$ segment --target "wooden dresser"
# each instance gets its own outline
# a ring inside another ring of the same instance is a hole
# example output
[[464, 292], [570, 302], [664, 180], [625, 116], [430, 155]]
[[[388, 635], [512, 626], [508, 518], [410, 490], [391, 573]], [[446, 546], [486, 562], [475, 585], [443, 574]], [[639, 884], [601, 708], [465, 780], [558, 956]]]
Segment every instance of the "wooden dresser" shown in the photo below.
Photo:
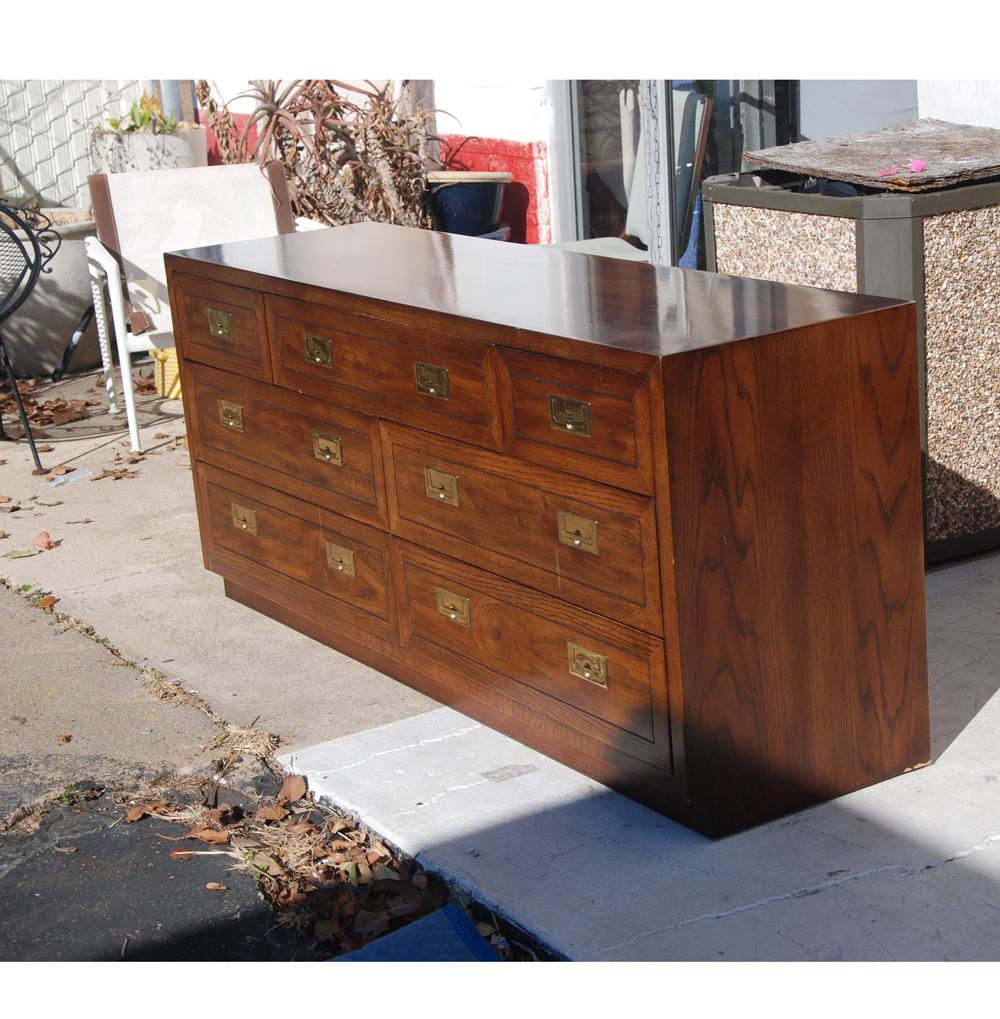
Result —
[[719, 836], [926, 764], [929, 754], [914, 307], [908, 303], [373, 224], [170, 253], [167, 262], [205, 565], [225, 577], [226, 594], [488, 724], [703, 832]]

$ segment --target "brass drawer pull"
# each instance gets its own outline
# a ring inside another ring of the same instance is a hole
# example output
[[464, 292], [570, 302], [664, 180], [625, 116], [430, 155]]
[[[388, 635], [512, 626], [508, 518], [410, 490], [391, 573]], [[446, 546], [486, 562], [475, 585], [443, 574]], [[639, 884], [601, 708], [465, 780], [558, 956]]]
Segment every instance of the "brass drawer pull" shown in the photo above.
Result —
[[355, 559], [353, 551], [325, 540], [326, 561], [329, 568], [339, 574], [352, 579], [356, 577], [355, 566]]
[[322, 461], [339, 467], [343, 465], [342, 442], [340, 438], [313, 431], [313, 449], [315, 458]]
[[573, 642], [567, 642], [568, 662], [568, 667], [571, 674], [603, 688], [608, 689], [608, 663], [606, 657]]
[[589, 403], [558, 396], [549, 395], [551, 425], [553, 429], [573, 434], [591, 437], [592, 432], [591, 408]]
[[307, 362], [325, 367], [332, 368], [333, 363], [332, 342], [329, 338], [322, 337], [308, 332], [303, 332], [304, 357]]
[[232, 522], [234, 527], [255, 536], [258, 534], [258, 528], [256, 511], [232, 502], [231, 506]]
[[432, 365], [420, 362], [415, 362], [414, 366], [417, 391], [436, 398], [446, 400], [450, 399], [450, 386], [449, 373], [447, 368]]
[[469, 599], [443, 588], [437, 587], [436, 592], [436, 599], [437, 611], [443, 616], [453, 622], [471, 630], [471, 608]]
[[213, 336], [231, 341], [234, 339], [233, 318], [231, 313], [208, 307], [207, 312], [208, 325], [209, 333]]
[[456, 506], [460, 505], [459, 492], [459, 477], [426, 466], [424, 470], [425, 480], [425, 490], [428, 497]]
[[599, 555], [598, 521], [579, 516], [560, 509], [557, 513], [559, 542], [594, 555]]
[[244, 412], [242, 405], [222, 399], [218, 399], [218, 411], [220, 423], [227, 428], [235, 431], [244, 432], [245, 427]]

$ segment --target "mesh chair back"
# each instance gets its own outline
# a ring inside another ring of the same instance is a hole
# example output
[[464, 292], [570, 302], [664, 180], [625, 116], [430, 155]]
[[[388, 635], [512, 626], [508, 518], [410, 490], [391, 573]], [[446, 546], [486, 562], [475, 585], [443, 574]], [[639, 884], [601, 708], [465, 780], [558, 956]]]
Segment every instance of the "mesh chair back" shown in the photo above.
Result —
[[168, 251], [273, 236], [277, 231], [275, 205], [270, 181], [255, 164], [109, 174], [106, 178], [120, 256], [132, 308], [147, 315], [155, 332], [171, 329], [163, 254]]
[[33, 232], [28, 225], [15, 211], [0, 203], [0, 321], [6, 318], [26, 300], [34, 286], [41, 267], [41, 253], [40, 246]]

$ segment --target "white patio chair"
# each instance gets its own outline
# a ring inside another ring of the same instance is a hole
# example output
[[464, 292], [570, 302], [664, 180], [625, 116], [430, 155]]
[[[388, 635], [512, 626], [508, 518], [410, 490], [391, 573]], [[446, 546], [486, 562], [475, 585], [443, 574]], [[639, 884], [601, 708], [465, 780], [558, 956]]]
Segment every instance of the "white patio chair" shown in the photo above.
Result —
[[167, 251], [269, 236], [320, 226], [307, 220], [294, 220], [283, 170], [278, 162], [267, 165], [266, 174], [255, 164], [93, 175], [88, 177], [98, 234], [85, 240], [110, 413], [119, 413], [113, 382], [111, 351], [103, 289], [107, 285], [132, 450], [141, 451], [130, 362], [131, 353], [174, 346], [163, 255]]

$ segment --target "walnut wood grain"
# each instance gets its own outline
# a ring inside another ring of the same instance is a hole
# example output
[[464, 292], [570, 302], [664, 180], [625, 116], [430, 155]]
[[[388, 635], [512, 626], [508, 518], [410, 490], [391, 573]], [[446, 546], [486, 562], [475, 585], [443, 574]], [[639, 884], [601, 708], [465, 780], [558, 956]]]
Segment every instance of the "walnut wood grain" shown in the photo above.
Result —
[[281, 293], [283, 284], [312, 301], [324, 302], [329, 294], [355, 296], [357, 305], [394, 307], [412, 318], [424, 312], [516, 332], [515, 348], [554, 353], [584, 361], [614, 353], [606, 362], [630, 368], [631, 354], [658, 357], [795, 328], [902, 303], [894, 300], [669, 268], [536, 246], [495, 243], [480, 239], [365, 222], [323, 231], [225, 244], [166, 255], [167, 264], [222, 279], [238, 279]]
[[[914, 322], [911, 304], [384, 227], [358, 226], [166, 256], [178, 341], [205, 563], [225, 577], [227, 594], [477, 718], [708, 834], [720, 836], [923, 765], [929, 757]], [[234, 295], [276, 377], [263, 385], [253, 358], [229, 358], [198, 334], [205, 301]], [[344, 447], [361, 456], [354, 488], [323, 483], [315, 465], [298, 461], [304, 427], [321, 420], [356, 430]], [[342, 546], [358, 545], [363, 582], [351, 601], [318, 567], [318, 554], [329, 537]], [[599, 521], [600, 555], [561, 546], [548, 527], [559, 508]], [[609, 690], [568, 677], [558, 653], [572, 638], [611, 663]], [[414, 359], [449, 368], [458, 402], [452, 406], [408, 388]], [[591, 439], [550, 429], [551, 395], [587, 401], [594, 427]], [[313, 328], [332, 340], [343, 378], [332, 381], [304, 361], [301, 333]], [[225, 388], [245, 400], [247, 442], [220, 434], [210, 412]], [[235, 496], [252, 500], [268, 538], [250, 543], [226, 515]], [[424, 465], [457, 477], [458, 505], [426, 498]], [[473, 626], [460, 628], [430, 601], [439, 587], [468, 600]]]
[[691, 799], [703, 815], [702, 827], [718, 834], [865, 786], [929, 760], [914, 322], [913, 307], [901, 307], [774, 337], [758, 338], [664, 361], [685, 733], [686, 763]]
[[[429, 337], [366, 317], [350, 316], [298, 301], [268, 298], [265, 303], [271, 341], [274, 377], [279, 385], [341, 405], [434, 430], [441, 430], [473, 442], [498, 447], [500, 425], [496, 408], [495, 388], [488, 362], [492, 355], [491, 347], [473, 342], [449, 344], [447, 338]], [[417, 368], [420, 364], [447, 371], [448, 387], [447, 399], [417, 390]], [[328, 343], [332, 358], [331, 365], [311, 363], [304, 354], [304, 334], [316, 336]]]
[[[568, 601], [654, 634], [663, 633], [654, 506], [648, 499], [429, 434], [383, 423], [382, 428], [392, 532]], [[559, 538], [558, 516], [561, 510], [596, 523], [597, 552], [562, 543]], [[425, 471], [429, 468], [457, 478], [458, 505], [428, 495]]]
[[[276, 387], [268, 387], [192, 362], [183, 390], [191, 431], [198, 441], [197, 457], [261, 483], [385, 529], [387, 522], [380, 446], [376, 419], [325, 405]], [[220, 417], [220, 400], [240, 408], [241, 429], [223, 423]], [[334, 439], [339, 441], [340, 463], [317, 457], [315, 435], [324, 436], [319, 448], [326, 449]]]
[[[203, 490], [204, 507], [211, 526], [211, 553], [223, 551], [253, 562], [326, 595], [348, 603], [387, 623], [390, 619], [394, 603], [387, 586], [388, 562], [387, 539], [384, 533], [208, 465], [203, 465], [199, 475]], [[341, 573], [328, 563], [326, 542], [353, 552], [352, 576]], [[255, 514], [256, 534], [233, 523], [233, 505]]]
[[[501, 386], [510, 453], [524, 459], [646, 494], [653, 494], [653, 469], [648, 377], [510, 350], [500, 349]], [[550, 403], [550, 397], [574, 400], [587, 406], [591, 435], [561, 430], [553, 426]]]
[[[228, 285], [178, 274], [172, 280], [171, 307], [173, 311], [177, 347], [183, 357], [264, 381], [271, 381], [272, 376], [262, 300], [259, 294], [248, 288]], [[232, 338], [213, 335], [209, 329], [208, 314], [210, 307], [231, 316]]]

